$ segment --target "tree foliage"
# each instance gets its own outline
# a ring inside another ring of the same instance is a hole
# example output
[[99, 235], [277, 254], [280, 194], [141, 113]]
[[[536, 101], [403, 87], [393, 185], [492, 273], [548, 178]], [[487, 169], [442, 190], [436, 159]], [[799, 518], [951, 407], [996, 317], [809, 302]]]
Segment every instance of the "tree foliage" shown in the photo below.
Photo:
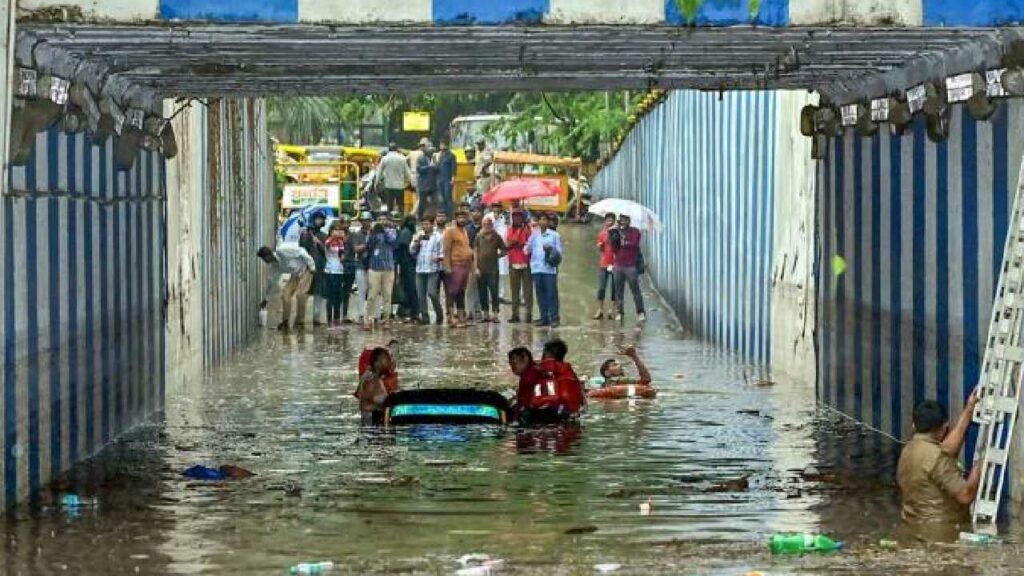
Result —
[[503, 114], [507, 116], [488, 127], [491, 134], [500, 134], [510, 141], [529, 142], [539, 151], [565, 156], [578, 156], [592, 161], [605, 150], [614, 136], [628, 125], [630, 115], [643, 93], [605, 92], [580, 92], [532, 93], [424, 93], [411, 96], [395, 95], [364, 95], [345, 97], [274, 98], [269, 101], [269, 124], [271, 132], [280, 140], [292, 143], [317, 143], [323, 137], [341, 130], [351, 135], [367, 119], [384, 117], [390, 120], [392, 132], [388, 137], [408, 146], [422, 135], [400, 132], [401, 113], [407, 110], [424, 110], [431, 113], [433, 122], [431, 137], [435, 139], [448, 137], [448, 125], [455, 116], [479, 113]]
[[268, 128], [272, 135], [284, 142], [316, 143], [338, 125], [339, 119], [333, 99], [326, 97], [299, 97], [297, 98], [269, 98], [268, 103]]
[[607, 143], [621, 130], [627, 126], [630, 114], [629, 110], [633, 110], [642, 94], [633, 96], [622, 92], [567, 92], [550, 94], [542, 93], [521, 93], [516, 95], [510, 104], [510, 115], [492, 125], [490, 130], [501, 133], [509, 139], [528, 140], [533, 141], [541, 151], [564, 156], [578, 156], [588, 160], [596, 159], [602, 151], [602, 145]]

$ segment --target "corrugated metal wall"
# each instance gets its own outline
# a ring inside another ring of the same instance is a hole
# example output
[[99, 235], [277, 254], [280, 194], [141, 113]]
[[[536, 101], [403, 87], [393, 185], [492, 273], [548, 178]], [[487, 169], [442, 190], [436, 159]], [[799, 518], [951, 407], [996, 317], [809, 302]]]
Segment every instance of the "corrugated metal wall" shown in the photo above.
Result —
[[756, 362], [767, 363], [770, 357], [771, 300], [770, 296], [774, 216], [777, 92], [729, 92], [722, 94], [679, 90], [640, 121], [630, 134], [618, 155], [597, 175], [594, 188], [598, 196], [634, 199], [658, 212], [665, 225], [664, 233], [645, 236], [645, 252], [653, 281], [689, 330]]
[[34, 152], [27, 166], [11, 168], [9, 194], [1, 198], [2, 222], [0, 233], [0, 337], [3, 341], [0, 445], [0, 476], [3, 480], [0, 508], [19, 500], [74, 462], [95, 452], [119, 433], [163, 405], [164, 367], [164, 160], [156, 153], [140, 152], [131, 172], [115, 170], [112, 141], [96, 147], [85, 134], [67, 135], [53, 127], [38, 135]]
[[[819, 364], [819, 398], [841, 411], [901, 438], [911, 434], [911, 408], [922, 399], [937, 399], [958, 414], [965, 395], [976, 386], [1005, 237], [1024, 146], [1024, 102], [1013, 100], [1003, 102], [997, 115], [987, 122], [975, 122], [961, 106], [953, 109], [950, 139], [937, 145], [927, 138], [922, 117], [903, 137], [892, 137], [884, 129], [871, 139], [850, 133], [832, 142], [829, 159], [820, 164], [818, 193], [820, 263], [818, 288]], [[832, 273], [831, 260], [836, 254], [844, 258], [848, 267], [840, 277]]]
[[257, 312], [267, 272], [254, 254], [263, 243], [272, 245], [273, 191], [271, 177], [272, 161], [262, 100], [211, 100], [206, 108], [204, 145], [207, 160], [203, 175], [206, 184], [198, 199], [202, 221], [199, 227], [204, 250], [200, 253], [203, 291], [203, 365], [209, 367], [219, 362], [257, 330]]

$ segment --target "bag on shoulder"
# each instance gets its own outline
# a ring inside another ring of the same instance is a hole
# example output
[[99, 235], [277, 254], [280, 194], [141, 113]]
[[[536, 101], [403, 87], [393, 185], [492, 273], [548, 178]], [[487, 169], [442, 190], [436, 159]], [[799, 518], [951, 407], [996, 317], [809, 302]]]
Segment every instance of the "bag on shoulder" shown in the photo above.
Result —
[[562, 259], [562, 254], [558, 251], [554, 249], [545, 252], [545, 262], [550, 266], [556, 268], [560, 266]]
[[638, 250], [637, 257], [636, 265], [636, 269], [638, 274], [645, 274], [646, 270], [646, 266], [642, 251]]

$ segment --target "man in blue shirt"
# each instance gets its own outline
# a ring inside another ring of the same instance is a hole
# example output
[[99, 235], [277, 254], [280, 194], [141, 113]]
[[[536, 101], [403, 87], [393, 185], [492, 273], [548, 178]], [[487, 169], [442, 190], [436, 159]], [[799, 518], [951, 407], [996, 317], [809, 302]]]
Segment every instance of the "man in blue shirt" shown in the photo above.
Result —
[[385, 325], [390, 323], [392, 315], [392, 294], [395, 276], [395, 263], [394, 252], [397, 245], [397, 231], [390, 221], [383, 219], [373, 225], [366, 247], [369, 257], [369, 263], [367, 309], [365, 324], [365, 328], [372, 328], [373, 323], [378, 317], [378, 295], [382, 300], [381, 307], [383, 308]]
[[540, 315], [537, 326], [545, 326], [558, 327], [560, 322], [559, 307], [557, 288], [557, 275], [563, 251], [560, 235], [556, 231], [549, 229], [550, 221], [546, 214], [542, 214], [537, 220], [538, 228], [531, 236], [527, 244], [525, 252], [529, 256], [531, 273], [534, 282]]

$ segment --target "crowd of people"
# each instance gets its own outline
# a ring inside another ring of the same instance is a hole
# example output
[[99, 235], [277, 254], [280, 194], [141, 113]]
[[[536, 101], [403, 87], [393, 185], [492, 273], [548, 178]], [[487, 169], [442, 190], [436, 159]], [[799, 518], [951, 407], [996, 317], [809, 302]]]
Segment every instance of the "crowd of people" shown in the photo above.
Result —
[[[444, 213], [450, 221], [456, 213], [453, 201], [458, 165], [455, 155], [446, 141], [442, 141], [438, 150], [429, 139], [422, 138], [415, 150], [403, 154], [395, 143], [390, 143], [387, 150], [376, 166], [369, 181], [369, 186], [364, 190], [365, 206], [368, 210], [405, 215], [405, 192], [410, 189], [414, 191], [416, 200], [411, 213], [421, 220], [427, 214]], [[471, 206], [497, 182], [493, 152], [482, 139], [473, 151], [474, 181], [467, 193], [468, 202]]]
[[[418, 220], [412, 215], [363, 213], [354, 221], [343, 215], [327, 225], [327, 214], [314, 212], [296, 242], [283, 242], [275, 249], [263, 246], [257, 255], [289, 277], [281, 289], [282, 317], [278, 327], [282, 331], [304, 326], [308, 296], [313, 298], [313, 326], [359, 324], [368, 329], [393, 323], [444, 324], [459, 328], [475, 322], [523, 322], [541, 326], [559, 327], [561, 318], [558, 278], [564, 251], [556, 213], [532, 214], [516, 203], [509, 213], [501, 203], [494, 203], [487, 212], [464, 205], [451, 222], [443, 212]], [[595, 319], [623, 318], [626, 287], [630, 289], [639, 323], [647, 319], [638, 276], [643, 273], [640, 230], [632, 227], [629, 216], [608, 214], [595, 242], [600, 253]], [[502, 303], [512, 306], [507, 318], [502, 317]], [[290, 313], [295, 303], [294, 324]]]
[[[288, 278], [281, 291], [283, 316], [278, 328], [284, 330], [304, 326], [308, 296], [313, 298], [313, 326], [361, 323], [366, 329], [398, 323], [441, 324], [462, 328], [472, 322], [524, 322], [542, 326], [558, 327], [561, 320], [558, 289], [558, 271], [564, 252], [556, 213], [531, 214], [516, 204], [509, 214], [501, 203], [491, 205], [485, 215], [480, 209], [460, 209], [450, 223], [444, 213], [418, 220], [412, 216], [362, 213], [356, 222], [343, 215], [328, 225], [326, 213], [314, 212], [296, 243], [283, 242], [275, 249], [264, 247], [257, 253], [267, 264], [276, 265]], [[503, 303], [512, 305], [507, 319], [501, 315]], [[290, 316], [295, 303], [294, 324]], [[629, 250], [624, 242], [619, 252]], [[534, 301], [538, 312], [534, 322]]]

